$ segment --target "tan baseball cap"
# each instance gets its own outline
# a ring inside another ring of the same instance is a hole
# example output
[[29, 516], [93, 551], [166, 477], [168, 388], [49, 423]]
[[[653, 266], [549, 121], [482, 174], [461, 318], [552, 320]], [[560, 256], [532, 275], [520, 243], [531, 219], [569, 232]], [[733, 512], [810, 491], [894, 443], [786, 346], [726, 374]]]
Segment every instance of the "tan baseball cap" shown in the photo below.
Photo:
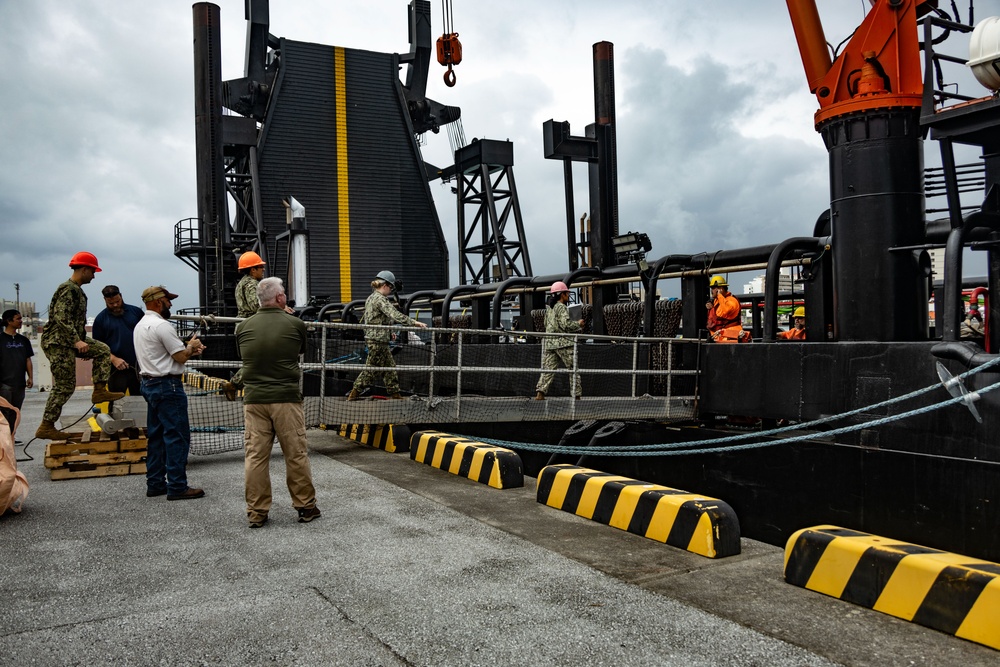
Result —
[[144, 303], [147, 303], [162, 298], [166, 298], [171, 300], [176, 299], [179, 295], [169, 292], [164, 286], [160, 285], [158, 286], [150, 286], [143, 291], [141, 297]]

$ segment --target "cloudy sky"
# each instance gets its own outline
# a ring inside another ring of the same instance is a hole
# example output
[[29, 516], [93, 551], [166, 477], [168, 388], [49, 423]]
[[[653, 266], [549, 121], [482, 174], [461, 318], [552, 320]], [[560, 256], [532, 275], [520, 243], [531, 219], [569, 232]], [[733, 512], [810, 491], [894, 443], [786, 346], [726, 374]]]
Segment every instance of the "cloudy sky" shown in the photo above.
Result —
[[[828, 205], [827, 154], [811, 122], [817, 104], [808, 91], [785, 3], [780, 0], [690, 0], [598, 2], [594, 0], [504, 1], [454, 0], [454, 25], [465, 48], [454, 89], [445, 87], [435, 63], [427, 95], [441, 102], [462, 107], [465, 136], [511, 140], [515, 146], [515, 175], [535, 274], [556, 273], [567, 267], [561, 163], [542, 159], [542, 122], [568, 120], [575, 135], [593, 120], [592, 43], [605, 40], [615, 44], [621, 231], [647, 232], [654, 243], [652, 256], [709, 251], [775, 242], [787, 237], [810, 235], [815, 219]], [[5, 33], [5, 66], [0, 71], [0, 138], [6, 165], [0, 172], [0, 297], [12, 300], [18, 282], [22, 301], [33, 301], [44, 312], [55, 286], [69, 276], [68, 259], [79, 249], [96, 253], [104, 270], [88, 289], [93, 317], [103, 306], [98, 289], [108, 283], [119, 284], [132, 304], [146, 285], [163, 283], [179, 294], [178, 307], [197, 307], [197, 275], [172, 254], [174, 223], [196, 215], [191, 2], [184, 0], [0, 0], [0, 21]], [[279, 37], [386, 52], [407, 52], [406, 0], [270, 0], [270, 31]], [[221, 0], [224, 80], [242, 76], [245, 29], [242, 0]], [[863, 18], [868, 0], [818, 0], [829, 42], [839, 44]], [[454, 200], [448, 186], [431, 184], [451, 252], [453, 282], [457, 281]], [[440, 166], [451, 162], [446, 135], [427, 135], [424, 158]], [[577, 217], [587, 209], [584, 171], [576, 174]], [[976, 16], [1000, 15], [1000, 0], [978, 1]], [[439, 2], [431, 2], [434, 34], [442, 32]]]

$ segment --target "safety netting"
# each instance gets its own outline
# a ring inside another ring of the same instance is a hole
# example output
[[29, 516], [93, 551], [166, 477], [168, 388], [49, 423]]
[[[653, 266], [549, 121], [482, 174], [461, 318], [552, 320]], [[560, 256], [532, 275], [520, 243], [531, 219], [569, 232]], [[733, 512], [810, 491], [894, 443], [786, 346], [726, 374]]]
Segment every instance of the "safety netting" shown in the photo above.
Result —
[[[306, 427], [340, 428], [343, 424], [406, 424], [429, 425], [468, 422], [506, 422], [596, 419], [651, 419], [669, 421], [693, 418], [697, 391], [698, 342], [674, 337], [680, 322], [680, 301], [662, 301], [657, 309], [654, 332], [668, 335], [645, 338], [634, 337], [642, 322], [641, 304], [628, 302], [605, 309], [607, 329], [622, 335], [596, 336], [588, 333], [590, 312], [580, 313], [586, 323], [584, 333], [568, 336], [570, 367], [552, 368], [553, 380], [543, 400], [537, 400], [537, 387], [542, 371], [543, 339], [550, 335], [533, 331], [472, 329], [469, 317], [453, 316], [443, 327], [439, 318], [431, 328], [391, 327], [390, 350], [399, 387], [398, 397], [394, 398], [382, 368], [369, 368], [363, 325], [308, 321], [308, 348], [301, 360]], [[185, 375], [189, 401], [193, 454], [207, 454], [243, 448], [242, 393], [228, 401], [222, 387], [240, 366], [233, 329], [236, 321], [201, 318], [197, 323], [210, 358], [191, 362]], [[355, 381], [365, 369], [378, 372], [355, 400], [347, 400]], [[581, 377], [582, 398], [571, 397], [570, 380], [575, 372]], [[545, 312], [531, 314], [536, 321]]]

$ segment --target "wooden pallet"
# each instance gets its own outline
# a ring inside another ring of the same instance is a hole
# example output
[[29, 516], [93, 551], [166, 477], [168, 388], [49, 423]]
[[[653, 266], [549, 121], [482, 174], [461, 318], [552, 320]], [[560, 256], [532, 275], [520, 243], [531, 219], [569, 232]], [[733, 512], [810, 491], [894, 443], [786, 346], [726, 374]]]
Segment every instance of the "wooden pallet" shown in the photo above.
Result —
[[124, 433], [112, 435], [96, 432], [84, 432], [80, 438], [80, 442], [50, 442], [46, 448], [44, 464], [50, 471], [50, 479], [56, 480], [127, 475], [132, 474], [145, 474], [146, 442], [144, 429], [138, 429], [132, 438]]

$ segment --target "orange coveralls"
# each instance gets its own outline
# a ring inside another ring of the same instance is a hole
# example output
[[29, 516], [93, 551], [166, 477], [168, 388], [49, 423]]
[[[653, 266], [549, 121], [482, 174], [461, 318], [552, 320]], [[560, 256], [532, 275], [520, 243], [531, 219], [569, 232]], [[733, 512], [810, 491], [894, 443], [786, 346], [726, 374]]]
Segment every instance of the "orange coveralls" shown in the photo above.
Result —
[[806, 332], [804, 328], [800, 329], [794, 327], [788, 330], [777, 333], [777, 338], [781, 340], [806, 340]]
[[708, 312], [708, 328], [713, 341], [723, 343], [750, 342], [750, 336], [743, 329], [740, 320], [740, 313], [741, 307], [739, 302], [729, 291], [721, 291], [714, 300], [712, 307]]

